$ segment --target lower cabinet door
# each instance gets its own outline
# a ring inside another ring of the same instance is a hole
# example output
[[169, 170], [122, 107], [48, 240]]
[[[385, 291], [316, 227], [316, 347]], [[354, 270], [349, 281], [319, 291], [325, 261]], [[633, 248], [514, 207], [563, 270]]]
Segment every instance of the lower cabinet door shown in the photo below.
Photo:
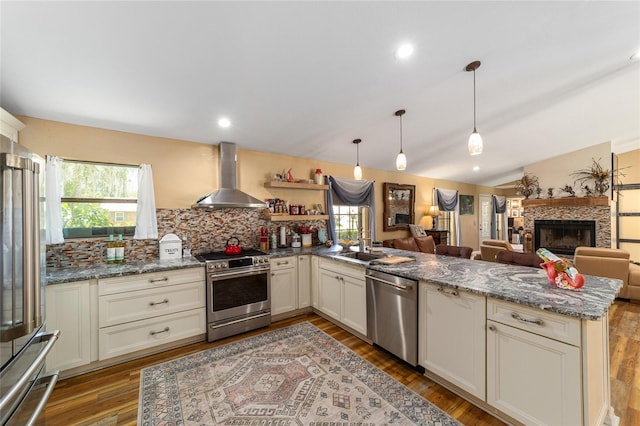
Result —
[[487, 321], [487, 402], [493, 406], [525, 424], [536, 425], [582, 425], [582, 399], [581, 358], [579, 348], [493, 321]]
[[206, 329], [206, 308], [198, 308], [191, 310], [157, 317], [103, 328], [99, 329], [99, 359], [102, 360], [164, 344], [205, 333]]
[[276, 315], [292, 311], [297, 308], [297, 283], [296, 268], [294, 267], [286, 269], [271, 270], [271, 315]]
[[97, 286], [87, 281], [73, 282], [46, 286], [46, 299], [47, 329], [52, 330], [56, 329], [61, 331], [59, 340], [53, 347], [47, 358], [47, 369], [52, 370], [65, 370], [91, 363], [91, 311], [96, 309], [96, 303], [91, 300], [91, 286]]
[[322, 312], [339, 321], [342, 319], [340, 313], [341, 311], [341, 277], [338, 273], [328, 270], [320, 269], [319, 278], [319, 300], [318, 307]]
[[342, 301], [342, 317], [341, 322], [366, 336], [367, 334], [366, 290], [365, 280], [351, 277], [343, 274], [342, 279], [343, 288]]
[[427, 317], [419, 321], [419, 362], [422, 366], [482, 400], [485, 399], [486, 297], [432, 284], [421, 283], [419, 302], [423, 313]]

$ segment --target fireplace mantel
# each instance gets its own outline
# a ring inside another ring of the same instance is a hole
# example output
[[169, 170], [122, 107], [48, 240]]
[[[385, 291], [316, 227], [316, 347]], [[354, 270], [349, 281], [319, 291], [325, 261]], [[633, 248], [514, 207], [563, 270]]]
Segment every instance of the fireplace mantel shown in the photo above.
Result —
[[523, 208], [540, 207], [573, 207], [596, 206], [610, 206], [610, 201], [608, 196], [600, 196], [598, 197], [568, 197], [558, 198], [536, 199], [523, 199], [522, 204]]

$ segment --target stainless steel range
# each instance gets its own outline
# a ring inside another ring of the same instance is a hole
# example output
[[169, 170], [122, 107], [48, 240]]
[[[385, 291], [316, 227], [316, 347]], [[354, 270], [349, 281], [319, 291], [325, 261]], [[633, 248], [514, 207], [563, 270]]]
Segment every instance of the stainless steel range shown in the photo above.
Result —
[[223, 252], [211, 252], [198, 254], [195, 258], [206, 263], [207, 329], [208, 341], [214, 341], [226, 337], [269, 325], [271, 320], [270, 285], [270, 263], [268, 254], [254, 249], [243, 249], [242, 253], [237, 255], [228, 255]]

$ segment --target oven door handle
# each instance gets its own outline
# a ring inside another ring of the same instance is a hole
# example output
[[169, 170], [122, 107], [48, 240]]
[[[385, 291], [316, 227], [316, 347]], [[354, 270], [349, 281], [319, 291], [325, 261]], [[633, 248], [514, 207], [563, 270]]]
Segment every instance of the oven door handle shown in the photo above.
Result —
[[22, 375], [5, 395], [0, 400], [0, 412], [6, 409], [6, 405], [15, 398], [15, 397], [43, 364], [48, 354], [59, 337], [60, 331], [56, 330], [42, 334], [37, 337], [40, 342], [47, 341], [46, 345], [40, 352], [29, 368]]
[[218, 273], [209, 275], [210, 279], [214, 282], [222, 279], [234, 277], [241, 277], [259, 275], [266, 273], [271, 269], [267, 266], [266, 268], [262, 268], [258, 270], [246, 271], [242, 272], [238, 272]]
[[46, 388], [41, 398], [29, 419], [26, 424], [30, 426], [32, 425], [36, 425], [41, 412], [42, 412], [45, 407], [48, 400], [57, 382], [59, 374], [57, 370], [48, 374], [39, 379], [39, 384], [45, 385], [46, 383]]

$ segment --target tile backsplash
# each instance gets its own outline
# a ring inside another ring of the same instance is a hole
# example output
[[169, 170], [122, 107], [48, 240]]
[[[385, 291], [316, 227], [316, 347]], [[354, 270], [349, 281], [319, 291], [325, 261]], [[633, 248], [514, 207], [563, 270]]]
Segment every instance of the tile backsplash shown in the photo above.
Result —
[[[286, 226], [288, 230], [295, 231], [298, 225], [302, 224], [320, 229], [326, 229], [327, 224], [325, 220], [312, 220], [313, 216], [300, 216], [300, 220], [274, 223], [268, 220], [263, 209], [234, 208], [213, 210], [201, 209], [157, 209], [158, 234], [159, 239], [169, 233], [175, 234], [183, 240], [183, 247], [190, 247], [193, 254], [204, 251], [224, 249], [228, 238], [237, 237], [242, 247], [259, 247], [259, 231], [261, 226], [267, 227], [270, 233], [278, 231], [279, 226]], [[70, 240], [62, 244], [47, 245], [46, 256], [47, 267], [84, 266], [105, 263], [107, 238], [102, 239]], [[158, 259], [159, 255], [159, 240], [137, 240], [125, 238], [125, 261]], [[318, 244], [316, 232], [314, 236], [314, 244]]]

